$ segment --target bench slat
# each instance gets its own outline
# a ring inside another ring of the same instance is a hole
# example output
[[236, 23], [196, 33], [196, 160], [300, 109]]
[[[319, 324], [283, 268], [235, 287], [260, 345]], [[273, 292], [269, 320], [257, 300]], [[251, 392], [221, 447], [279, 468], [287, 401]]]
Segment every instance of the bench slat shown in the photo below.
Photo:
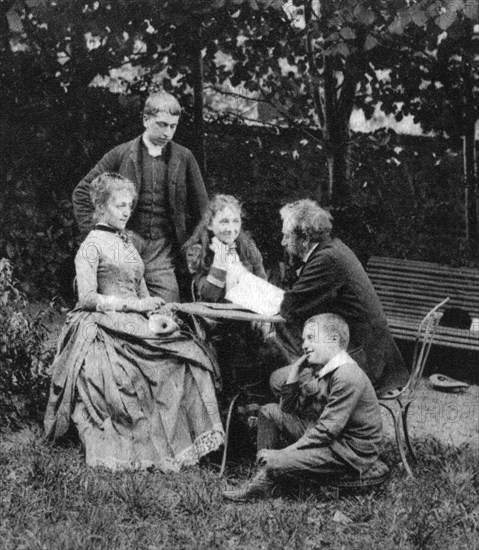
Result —
[[477, 280], [463, 279], [454, 280], [450, 278], [446, 280], [440, 276], [431, 276], [427, 274], [423, 277], [419, 276], [412, 276], [406, 272], [404, 275], [391, 274], [380, 272], [368, 271], [370, 278], [379, 282], [392, 283], [399, 286], [416, 285], [424, 285], [431, 284], [433, 282], [438, 284], [443, 287], [459, 289], [465, 288], [471, 290], [475, 288], [479, 285], [479, 277]]
[[467, 285], [462, 283], [446, 284], [431, 279], [422, 281], [408, 280], [396, 280], [384, 278], [380, 278], [373, 275], [370, 278], [376, 288], [395, 289], [399, 291], [412, 289], [419, 295], [421, 292], [428, 293], [434, 292], [438, 294], [446, 292], [459, 297], [469, 297], [474, 301], [478, 301], [479, 287], [479, 282], [475, 285]]
[[372, 280], [374, 286], [377, 292], [381, 292], [387, 295], [395, 295], [402, 296], [413, 295], [426, 298], [431, 297], [435, 298], [441, 296], [450, 295], [451, 299], [472, 301], [474, 303], [478, 302], [476, 297], [472, 298], [463, 292], [458, 292], [453, 289], [435, 289], [437, 288], [429, 289], [419, 289], [420, 291], [412, 286], [399, 288], [393, 287], [376, 286], [374, 280]]
[[457, 276], [463, 278], [479, 279], [479, 274], [477, 269], [471, 268], [456, 268], [430, 262], [425, 262], [413, 260], [405, 260], [393, 258], [388, 258], [373, 256], [368, 260], [368, 269], [377, 266], [386, 270], [389, 268], [397, 272], [403, 270], [408, 272], [415, 271], [430, 273], [447, 273], [453, 276]]
[[[434, 345], [444, 346], [449, 348], [453, 348], [477, 352], [479, 351], [479, 347], [476, 343], [472, 344], [456, 340], [452, 340], [448, 341], [444, 339], [440, 338], [436, 338]], [[402, 333], [395, 330], [391, 330], [394, 337], [399, 340], [409, 341], [411, 342], [415, 341], [414, 333], [410, 332]]]
[[[377, 292], [380, 299], [384, 306], [388, 303], [389, 307], [401, 309], [405, 308], [414, 309], [421, 306], [431, 309], [431, 307], [448, 295], [442, 294], [442, 296], [421, 298], [412, 296], [400, 296], [396, 294], [386, 294]], [[449, 303], [449, 307], [460, 307], [474, 316], [479, 313], [479, 309], [476, 304], [471, 304], [466, 301], [460, 301], [451, 299]]]
[[[470, 268], [454, 268], [432, 263], [379, 257], [375, 256], [370, 259], [367, 266], [368, 273], [381, 301], [392, 332], [396, 338], [413, 341], [420, 321], [428, 311], [446, 296], [451, 297], [447, 307], [460, 307], [469, 312], [471, 316], [479, 316], [479, 270]], [[472, 332], [466, 329], [439, 326], [436, 335], [436, 344], [444, 346], [479, 351], [479, 331]]]
[[434, 281], [430, 281], [427, 283], [417, 283], [413, 281], [403, 281], [399, 282], [390, 280], [380, 280], [374, 277], [370, 277], [373, 284], [378, 290], [383, 289], [387, 291], [395, 291], [400, 292], [409, 291], [419, 295], [424, 294], [434, 294], [438, 295], [446, 293], [451, 295], [459, 299], [468, 298], [475, 302], [478, 302], [478, 296], [475, 294], [479, 292], [479, 284], [474, 286], [469, 287], [465, 285], [461, 285], [459, 289], [457, 285], [444, 285]]
[[368, 270], [372, 273], [377, 273], [388, 274], [392, 276], [397, 276], [401, 274], [406, 274], [411, 277], [423, 278], [427, 277], [438, 278], [442, 276], [454, 281], [469, 281], [472, 283], [477, 283], [479, 279], [478, 274], [463, 274], [455, 272], [436, 270], [436, 269], [429, 271], [414, 269], [403, 268], [396, 269], [392, 269], [389, 267], [385, 268], [377, 265], [371, 267], [368, 263]]
[[[451, 327], [438, 326], [437, 334], [445, 337], [446, 338], [455, 338], [470, 342], [476, 342], [479, 344], [479, 331], [471, 331], [467, 329], [458, 329]], [[390, 326], [400, 330], [412, 330], [416, 331], [419, 325], [413, 321], [412, 322], [402, 319], [392, 318], [389, 322]]]

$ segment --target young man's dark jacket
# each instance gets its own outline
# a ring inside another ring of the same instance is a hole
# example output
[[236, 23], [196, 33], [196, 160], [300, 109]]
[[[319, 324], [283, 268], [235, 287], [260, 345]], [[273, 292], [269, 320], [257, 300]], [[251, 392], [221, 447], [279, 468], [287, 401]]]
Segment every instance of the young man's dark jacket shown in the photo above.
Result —
[[[165, 154], [167, 166], [167, 186], [166, 195], [168, 199], [169, 216], [174, 229], [174, 234], [180, 247], [194, 231], [208, 205], [208, 197], [198, 165], [190, 150], [174, 142], [170, 142], [166, 147]], [[135, 184], [139, 195], [142, 187], [142, 171], [141, 160], [144, 148], [141, 135], [133, 140], [119, 145], [109, 151], [81, 181], [73, 191], [73, 204], [76, 219], [81, 231], [84, 235], [92, 229], [93, 225], [92, 215], [94, 210], [90, 198], [89, 190], [91, 181], [99, 175], [105, 172], [116, 172], [131, 180]], [[137, 222], [134, 212], [127, 226], [143, 236], [142, 229]]]

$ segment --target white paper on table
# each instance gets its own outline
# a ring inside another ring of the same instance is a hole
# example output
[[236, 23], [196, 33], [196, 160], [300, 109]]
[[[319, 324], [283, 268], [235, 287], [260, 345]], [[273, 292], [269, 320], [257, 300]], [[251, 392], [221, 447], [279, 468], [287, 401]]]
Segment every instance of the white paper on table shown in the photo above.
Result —
[[242, 275], [237, 285], [227, 291], [225, 298], [228, 300], [247, 309], [259, 314], [272, 316], [279, 313], [280, 307], [284, 294], [283, 290], [248, 272]]

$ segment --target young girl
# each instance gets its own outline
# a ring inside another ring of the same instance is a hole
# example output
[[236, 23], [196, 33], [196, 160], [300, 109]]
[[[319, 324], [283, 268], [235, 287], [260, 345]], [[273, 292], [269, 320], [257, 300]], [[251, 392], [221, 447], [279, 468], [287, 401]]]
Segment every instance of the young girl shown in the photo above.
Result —
[[91, 196], [95, 209], [97, 224], [82, 243], [75, 260], [78, 291], [78, 305], [70, 314], [60, 336], [57, 355], [53, 364], [50, 396], [45, 417], [45, 432], [49, 439], [56, 440], [66, 433], [72, 421], [85, 448], [87, 465], [118, 469], [157, 468], [163, 471], [176, 471], [183, 465], [195, 464], [201, 456], [219, 447], [224, 439], [212, 378], [213, 364], [201, 347], [173, 323], [173, 332], [159, 336], [147, 315], [164, 305], [163, 299], [150, 297], [144, 279], [144, 265], [125, 228], [136, 196], [134, 184], [119, 174], [106, 173], [97, 177], [91, 184]]
[[243, 272], [248, 271], [259, 277], [266, 279], [262, 257], [253, 240], [241, 229], [242, 223], [242, 212], [240, 203], [236, 198], [230, 195], [217, 194], [211, 200], [208, 209], [196, 233], [190, 240], [193, 244], [189, 250], [188, 267], [193, 276], [195, 298], [201, 301], [216, 302], [223, 300], [227, 291], [237, 283]]

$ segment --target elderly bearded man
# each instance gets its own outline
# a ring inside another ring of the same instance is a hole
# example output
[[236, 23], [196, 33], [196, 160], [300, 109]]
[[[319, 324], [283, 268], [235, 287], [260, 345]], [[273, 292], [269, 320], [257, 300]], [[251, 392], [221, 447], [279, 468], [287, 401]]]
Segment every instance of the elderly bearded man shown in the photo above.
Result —
[[164, 92], [152, 93], [147, 99], [143, 113], [144, 134], [131, 141], [119, 145], [107, 153], [76, 187], [73, 193], [73, 203], [76, 220], [83, 234], [87, 234], [94, 226], [93, 209], [90, 197], [90, 182], [104, 172], [117, 172], [134, 182], [138, 195], [138, 199], [127, 228], [134, 231], [133, 241], [145, 264], [145, 278], [149, 292], [153, 296], [162, 298], [167, 302], [179, 301], [179, 292], [175, 269], [180, 258], [180, 248], [193, 232], [207, 208], [208, 198], [200, 171], [192, 152], [173, 141], [182, 108], [173, 96]]
[[[310, 317], [323, 313], [333, 313], [342, 317], [349, 326], [350, 334], [348, 353], [366, 373], [372, 382], [378, 395], [405, 384], [408, 375], [403, 359], [390, 331], [382, 306], [369, 278], [357, 257], [342, 241], [332, 236], [332, 216], [312, 200], [300, 200], [284, 206], [280, 211], [283, 222], [283, 245], [290, 255], [299, 257], [302, 261], [297, 280], [285, 294], [279, 313], [287, 320], [284, 326], [278, 325], [277, 334], [279, 344], [290, 363], [301, 355], [301, 333], [304, 322]], [[270, 383], [274, 393], [278, 396], [291, 368], [283, 367], [272, 374]]]

